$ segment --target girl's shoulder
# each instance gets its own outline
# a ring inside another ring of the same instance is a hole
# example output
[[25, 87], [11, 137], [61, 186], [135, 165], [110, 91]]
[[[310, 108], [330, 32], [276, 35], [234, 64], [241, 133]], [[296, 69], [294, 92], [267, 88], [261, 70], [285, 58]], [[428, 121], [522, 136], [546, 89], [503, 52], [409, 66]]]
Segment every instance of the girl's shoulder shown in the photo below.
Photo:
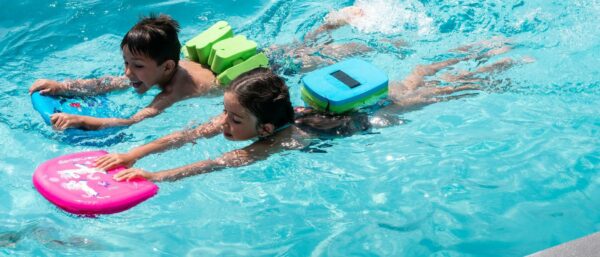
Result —
[[307, 107], [295, 107], [295, 126], [304, 131], [311, 134], [315, 134], [318, 136], [349, 136], [353, 134], [369, 130], [371, 126], [367, 113], [363, 112], [353, 112], [342, 114], [336, 114], [326, 113]]

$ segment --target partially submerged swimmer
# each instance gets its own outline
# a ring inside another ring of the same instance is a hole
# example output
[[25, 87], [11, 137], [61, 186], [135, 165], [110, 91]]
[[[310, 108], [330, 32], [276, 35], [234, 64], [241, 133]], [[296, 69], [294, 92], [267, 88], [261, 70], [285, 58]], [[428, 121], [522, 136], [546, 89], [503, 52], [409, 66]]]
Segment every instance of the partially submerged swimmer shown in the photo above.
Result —
[[103, 94], [115, 90], [133, 88], [138, 94], [143, 94], [156, 85], [162, 90], [148, 106], [140, 110], [129, 118], [101, 118], [62, 113], [56, 113], [51, 116], [51, 121], [54, 127], [61, 130], [73, 127], [95, 130], [118, 126], [128, 126], [157, 115], [176, 102], [193, 97], [201, 96], [216, 88], [216, 78], [212, 71], [196, 63], [179, 59], [181, 46], [178, 38], [179, 24], [170, 17], [165, 15], [144, 17], [128, 31], [122, 40], [121, 45], [125, 68], [125, 76], [117, 77], [107, 77], [95, 79], [80, 79], [61, 82], [44, 79], [37, 80], [29, 89], [30, 93], [38, 91], [42, 94], [52, 95], [83, 96]]

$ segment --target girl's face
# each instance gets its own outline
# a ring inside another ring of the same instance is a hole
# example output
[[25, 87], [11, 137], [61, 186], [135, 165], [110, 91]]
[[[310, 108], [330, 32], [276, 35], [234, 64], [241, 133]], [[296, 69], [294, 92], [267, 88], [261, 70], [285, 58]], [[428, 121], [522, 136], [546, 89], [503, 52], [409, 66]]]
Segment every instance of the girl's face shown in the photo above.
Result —
[[158, 84], [165, 75], [165, 69], [168, 62], [163, 62], [163, 64], [159, 65], [152, 59], [148, 56], [139, 54], [133, 54], [126, 45], [122, 49], [125, 68], [125, 75], [129, 78], [131, 85], [136, 91], [137, 93], [142, 94], [148, 91], [153, 85]]
[[229, 92], [225, 92], [224, 97], [224, 108], [225, 120], [223, 124], [223, 135], [229, 140], [247, 140], [259, 136], [259, 128], [258, 121], [255, 115], [253, 114], [247, 109], [240, 104], [235, 93]]

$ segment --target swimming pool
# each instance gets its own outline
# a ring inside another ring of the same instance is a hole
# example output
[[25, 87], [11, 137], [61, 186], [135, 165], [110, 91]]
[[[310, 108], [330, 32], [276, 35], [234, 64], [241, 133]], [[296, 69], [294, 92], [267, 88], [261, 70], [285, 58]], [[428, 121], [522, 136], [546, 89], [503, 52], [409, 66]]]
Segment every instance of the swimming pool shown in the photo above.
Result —
[[[296, 151], [279, 154], [251, 166], [225, 170], [172, 183], [161, 183], [158, 195], [128, 211], [91, 219], [69, 215], [47, 202], [32, 188], [32, 172], [41, 162], [60, 155], [97, 148], [84, 145], [70, 145], [60, 141], [32, 109], [27, 90], [36, 78], [60, 79], [122, 73], [122, 60], [118, 47], [122, 35], [136, 22], [139, 15], [155, 12], [169, 13], [182, 24], [182, 42], [221, 18], [265, 46], [291, 42], [317, 26], [328, 11], [353, 4], [353, 1], [173, 1], [27, 1], [4, 3], [0, 11], [0, 136], [2, 144], [0, 163], [0, 253], [4, 255], [140, 255], [191, 256], [222, 255], [273, 256], [516, 256], [528, 254], [600, 230], [600, 115], [600, 23], [596, 14], [600, 12], [600, 1], [553, 1], [531, 0], [503, 1], [371, 1], [370, 8], [383, 12], [377, 22], [384, 34], [373, 31], [373, 24], [359, 29], [343, 28], [332, 35], [338, 42], [353, 40], [365, 43], [379, 50], [365, 57], [388, 72], [393, 80], [404, 77], [417, 64], [429, 63], [444, 57], [448, 49], [497, 36], [509, 38], [516, 49], [505, 55], [517, 59], [529, 56], [537, 61], [492, 76], [500, 85], [472, 97], [435, 104], [400, 115], [407, 123], [350, 137], [316, 142], [312, 151]], [[121, 152], [175, 130], [201, 122], [222, 110], [222, 96], [216, 95], [178, 103], [159, 116], [126, 129], [122, 142], [105, 147], [110, 151]], [[244, 144], [219, 137], [141, 160], [137, 166], [153, 171], [212, 157]], [[127, 111], [149, 102], [152, 96], [137, 97], [131, 91], [113, 97]], [[295, 105], [300, 105], [299, 74], [285, 75]], [[379, 38], [405, 40], [407, 45], [391, 51]]]

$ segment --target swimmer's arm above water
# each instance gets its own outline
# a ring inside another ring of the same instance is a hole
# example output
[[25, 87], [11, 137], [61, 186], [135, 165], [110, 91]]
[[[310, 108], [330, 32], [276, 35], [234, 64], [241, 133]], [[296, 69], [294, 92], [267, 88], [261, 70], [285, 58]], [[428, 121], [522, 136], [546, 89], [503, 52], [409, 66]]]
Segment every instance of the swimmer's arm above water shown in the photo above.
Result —
[[115, 77], [108, 76], [94, 79], [86, 79], [68, 80], [61, 82], [45, 79], [38, 79], [29, 89], [30, 94], [38, 91], [43, 95], [57, 95], [80, 96], [85, 96], [101, 94], [120, 89], [124, 89], [129, 87], [129, 81], [125, 76]]
[[153, 108], [144, 108], [130, 118], [103, 118], [63, 113], [56, 113], [51, 115], [50, 120], [55, 129], [62, 130], [69, 128], [82, 128], [88, 130], [98, 130], [112, 127], [129, 126], [139, 122], [147, 118], [158, 115], [160, 111]]
[[128, 167], [132, 166], [137, 160], [151, 154], [165, 151], [171, 149], [178, 148], [199, 138], [210, 138], [222, 132], [222, 126], [225, 115], [219, 115], [210, 121], [192, 129], [175, 132], [155, 140], [149, 143], [135, 148], [126, 153], [120, 154], [108, 154], [97, 159], [96, 164], [98, 168], [106, 170], [121, 165]]
[[180, 179], [185, 177], [207, 173], [229, 167], [234, 167], [248, 165], [254, 161], [248, 157], [248, 153], [243, 150], [237, 150], [235, 151], [229, 152], [214, 160], [205, 160], [184, 166], [172, 169], [156, 172], [150, 172], [136, 168], [126, 169], [114, 175], [116, 181], [129, 180], [138, 177], [142, 177], [154, 181], [171, 181]]
[[274, 148], [271, 144], [258, 141], [247, 147], [229, 152], [226, 153], [214, 160], [205, 160], [184, 166], [172, 169], [156, 172], [149, 172], [141, 169], [133, 168], [124, 170], [114, 175], [116, 181], [129, 180], [138, 177], [142, 177], [154, 181], [171, 181], [180, 179], [185, 177], [197, 175], [211, 172], [226, 168], [245, 166], [262, 159], [266, 159], [269, 155], [279, 150], [278, 148]]
[[147, 118], [153, 117], [159, 114], [164, 110], [180, 99], [175, 99], [164, 92], [161, 92], [155, 97], [150, 105], [128, 118], [101, 118], [95, 117], [61, 113], [56, 113], [51, 116], [50, 120], [55, 129], [61, 130], [69, 128], [81, 128], [89, 130], [97, 130], [112, 127], [129, 126], [138, 123]]

